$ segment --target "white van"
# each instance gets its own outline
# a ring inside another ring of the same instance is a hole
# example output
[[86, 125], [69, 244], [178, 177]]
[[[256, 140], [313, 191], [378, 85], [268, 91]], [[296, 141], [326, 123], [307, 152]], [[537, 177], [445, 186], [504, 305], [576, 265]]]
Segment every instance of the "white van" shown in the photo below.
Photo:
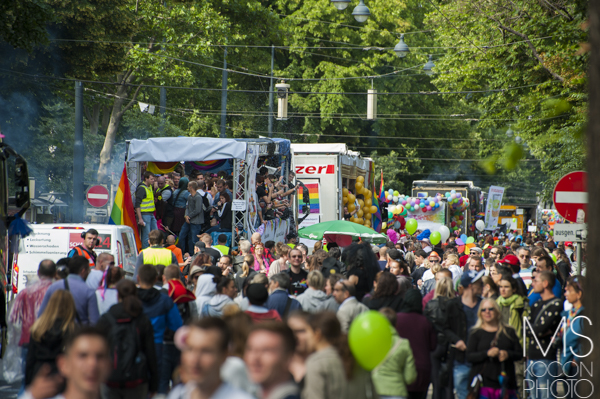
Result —
[[101, 224], [32, 224], [33, 233], [24, 239], [20, 240], [17, 262], [18, 270], [18, 291], [25, 287], [30, 279], [37, 278], [37, 271], [39, 263], [46, 258], [56, 261], [67, 256], [71, 249], [78, 245], [83, 243], [82, 233], [92, 228], [99, 232], [99, 244], [95, 248], [95, 253], [109, 252], [114, 256], [116, 265], [123, 268], [127, 275], [133, 275], [138, 254], [133, 230], [130, 226]]

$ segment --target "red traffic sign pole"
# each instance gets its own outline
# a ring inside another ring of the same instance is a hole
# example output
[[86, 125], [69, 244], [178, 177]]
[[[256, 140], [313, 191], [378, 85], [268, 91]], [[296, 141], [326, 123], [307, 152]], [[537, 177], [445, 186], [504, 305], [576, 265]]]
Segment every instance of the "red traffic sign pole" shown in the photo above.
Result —
[[100, 208], [104, 207], [108, 204], [109, 200], [109, 193], [108, 189], [104, 186], [100, 185], [96, 185], [89, 188], [86, 194], [87, 202], [88, 200], [89, 205], [93, 207]]
[[581, 171], [569, 173], [561, 178], [556, 185], [553, 194], [553, 199], [556, 210], [564, 219], [573, 223], [585, 223], [587, 219], [587, 206], [588, 202], [587, 181], [587, 172]]

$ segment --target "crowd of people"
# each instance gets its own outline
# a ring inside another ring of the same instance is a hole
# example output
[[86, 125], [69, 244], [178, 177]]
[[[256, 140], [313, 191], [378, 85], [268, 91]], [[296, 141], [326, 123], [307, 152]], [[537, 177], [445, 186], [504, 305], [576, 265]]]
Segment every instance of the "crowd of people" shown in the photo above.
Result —
[[[578, 367], [578, 354], [586, 352], [583, 336], [582, 275], [573, 275], [571, 264], [572, 244], [530, 238], [484, 236], [467, 255], [460, 254], [453, 239], [433, 247], [428, 240], [405, 235], [398, 241], [378, 246], [358, 241], [345, 248], [317, 242], [311, 252], [305, 244], [264, 242], [258, 232], [240, 243], [236, 251], [229, 251], [224, 234], [214, 246], [210, 234], [200, 233], [188, 261], [182, 261], [182, 250], [156, 228], [148, 233], [149, 247], [140, 252], [134, 275], [127, 277], [108, 252], [96, 255], [92, 247], [99, 233], [87, 230], [83, 244], [58, 261], [44, 260], [39, 264], [38, 279], [18, 294], [12, 306], [8, 321], [20, 324], [24, 363], [22, 398], [133, 398], [159, 397], [178, 398], [418, 398], [460, 398], [538, 398], [577, 397], [556, 377]], [[380, 312], [389, 322], [393, 340], [387, 356], [373, 370], [365, 370], [354, 357], [347, 341], [354, 318], [370, 310]], [[559, 353], [554, 333], [573, 350]], [[524, 320], [528, 327], [522, 336]], [[563, 315], [567, 321], [559, 328]]]
[[[150, 231], [158, 229], [179, 236], [178, 246], [184, 254], [193, 252], [194, 245], [199, 239], [200, 234], [210, 234], [214, 232], [226, 232], [231, 233], [233, 220], [232, 202], [235, 198], [232, 192], [234, 184], [231, 176], [225, 170], [218, 173], [203, 173], [198, 170], [193, 170], [185, 176], [182, 165], [174, 171], [163, 175], [157, 175], [149, 171], [143, 173], [141, 182], [136, 189], [134, 206], [141, 233], [142, 246], [146, 249]], [[293, 202], [293, 196], [299, 186], [294, 183], [295, 173], [290, 171], [285, 182], [280, 168], [270, 168], [263, 165], [256, 176], [257, 222], [256, 228], [270, 220], [278, 218], [293, 220], [290, 206]], [[252, 196], [250, 202], [255, 201]]]

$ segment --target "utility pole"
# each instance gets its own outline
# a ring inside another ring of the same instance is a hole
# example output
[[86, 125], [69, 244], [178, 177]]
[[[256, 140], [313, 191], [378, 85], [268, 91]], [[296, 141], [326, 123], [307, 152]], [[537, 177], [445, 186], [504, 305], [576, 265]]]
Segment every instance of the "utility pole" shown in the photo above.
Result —
[[227, 81], [228, 77], [227, 66], [227, 59], [226, 61], [227, 53], [227, 48], [225, 48], [224, 53], [224, 63], [222, 75], [222, 86], [221, 109], [221, 114], [220, 137], [223, 138], [227, 138], [226, 131], [226, 117], [227, 95]]
[[271, 62], [271, 76], [270, 80], [269, 101], [269, 109], [268, 130], [268, 134], [269, 138], [271, 138], [273, 134], [273, 80], [274, 58], [274, 45], [272, 45]]
[[81, 81], [75, 81], [75, 120], [73, 166], [73, 193], [72, 216], [72, 222], [81, 224], [84, 220], [83, 214], [84, 186], [84, 161], [83, 124], [83, 85]]

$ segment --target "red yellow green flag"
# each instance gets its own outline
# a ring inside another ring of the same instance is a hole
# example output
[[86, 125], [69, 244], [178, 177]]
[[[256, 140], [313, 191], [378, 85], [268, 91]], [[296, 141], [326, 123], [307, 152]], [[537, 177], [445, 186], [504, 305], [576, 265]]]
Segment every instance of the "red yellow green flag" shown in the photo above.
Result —
[[138, 251], [142, 250], [141, 240], [138, 231], [132, 199], [126, 168], [124, 167], [110, 216], [109, 224], [130, 226], [134, 232]]

